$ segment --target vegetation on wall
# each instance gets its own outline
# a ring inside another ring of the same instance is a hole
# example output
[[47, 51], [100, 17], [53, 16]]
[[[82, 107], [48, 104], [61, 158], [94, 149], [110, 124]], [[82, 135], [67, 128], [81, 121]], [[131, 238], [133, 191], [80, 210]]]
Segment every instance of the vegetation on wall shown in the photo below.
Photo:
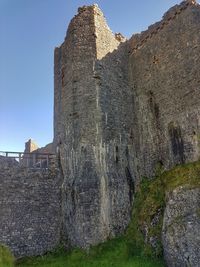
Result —
[[171, 191], [176, 188], [183, 185], [186, 189], [200, 187], [200, 161], [177, 166], [169, 171], [164, 171], [161, 165], [158, 164], [156, 172], [156, 176], [152, 179], [143, 179], [137, 192], [135, 198], [134, 206], [132, 214], [132, 219], [127, 231], [126, 236], [128, 243], [129, 252], [131, 255], [138, 254], [147, 256], [156, 257], [155, 256], [159, 258], [162, 257], [162, 250], [161, 235], [163, 216], [164, 209], [165, 207], [166, 193]]
[[113, 240], [108, 241], [91, 249], [89, 252], [85, 252], [79, 249], [73, 249], [70, 253], [65, 251], [62, 249], [57, 252], [40, 257], [31, 258], [21, 262], [16, 266], [23, 267], [67, 267], [65, 266], [74, 267], [142, 267], [162, 267], [164, 266], [161, 261], [155, 260], [149, 258], [135, 257], [129, 257], [127, 253], [127, 246], [125, 240], [122, 238], [118, 238]]

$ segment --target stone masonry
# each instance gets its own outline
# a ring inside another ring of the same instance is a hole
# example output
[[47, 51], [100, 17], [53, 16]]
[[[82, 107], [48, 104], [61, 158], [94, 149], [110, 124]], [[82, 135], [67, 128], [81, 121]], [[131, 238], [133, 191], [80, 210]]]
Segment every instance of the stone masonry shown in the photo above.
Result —
[[194, 1], [186, 1], [170, 9], [164, 16], [162, 21], [153, 25], [146, 31], [127, 40], [120, 34], [114, 35], [107, 26], [104, 16], [97, 5], [79, 8], [78, 13], [70, 23], [64, 43], [60, 47], [55, 49], [55, 93], [54, 116], [54, 145], [59, 156], [63, 175], [63, 218], [65, 238], [73, 246], [86, 247], [98, 243], [123, 231], [129, 222], [131, 207], [134, 197], [134, 191], [143, 175], [149, 177], [153, 175], [158, 164], [168, 169], [177, 164], [197, 160], [199, 156], [200, 128], [199, 111], [200, 101], [200, 76], [199, 72], [200, 36], [199, 28], [200, 18], [200, 6]]
[[167, 195], [166, 207], [164, 215], [162, 234], [162, 239], [164, 251], [164, 255], [167, 266], [174, 267], [186, 267], [190, 266], [194, 267], [198, 267], [200, 262], [200, 213], [200, 188], [196, 188], [178, 187], [172, 192]]
[[198, 160], [200, 155], [200, 75], [199, 71], [200, 37], [199, 31], [200, 19], [200, 6], [190, 1], [185, 1], [182, 4], [171, 9], [165, 14], [162, 21], [150, 27], [149, 31], [143, 33], [138, 47], [133, 49], [129, 59], [129, 66], [130, 82], [133, 91], [134, 109], [134, 114], [136, 114], [135, 127], [132, 129], [134, 138], [134, 155], [135, 167], [139, 176], [151, 176], [154, 172], [156, 164], [159, 162], [167, 169], [181, 163]]
[[0, 243], [8, 246], [17, 258], [25, 256], [40, 255], [51, 250], [60, 244], [61, 220], [61, 192], [60, 194], [61, 182], [58, 173], [55, 168], [46, 170], [44, 169], [34, 169], [20, 168], [17, 166], [12, 167], [5, 164], [3, 168], [1, 165], [0, 178]]
[[[129, 223], [135, 190], [143, 176], [149, 177], [153, 176], [158, 165], [168, 169], [178, 164], [197, 160], [200, 156], [200, 30], [200, 5], [193, 0], [187, 0], [169, 10], [161, 21], [149, 27], [147, 31], [134, 35], [128, 41], [120, 34], [113, 34], [108, 26], [101, 10], [95, 5], [79, 8], [78, 13], [71, 21], [63, 44], [55, 49], [54, 82], [54, 142], [41, 149], [33, 150], [42, 153], [54, 150], [57, 155], [59, 170], [55, 167], [47, 169], [21, 169], [17, 161], [5, 162], [4, 156], [0, 158], [0, 243], [8, 245], [17, 257], [42, 254], [56, 247], [62, 241], [69, 246], [87, 248], [123, 232]], [[165, 256], [169, 260], [174, 257], [174, 250]], [[166, 244], [170, 243], [166, 238]]]
[[[63, 188], [63, 196], [64, 230], [68, 241], [73, 246], [87, 247], [100, 242], [124, 230], [129, 221], [133, 194], [133, 179], [130, 168], [127, 132], [124, 126], [128, 120], [125, 113], [132, 110], [125, 106], [130, 93], [124, 74], [128, 64], [123, 52], [119, 55], [116, 49], [122, 51], [122, 47], [127, 48], [123, 44], [124, 38], [118, 35], [114, 36], [108, 27], [100, 9], [95, 5], [93, 6], [80, 8], [78, 14], [70, 23], [65, 41], [60, 48], [56, 48], [55, 54], [55, 140], [59, 154], [64, 179]], [[116, 74], [121, 72], [121, 78]], [[113, 72], [108, 69], [109, 66]]]

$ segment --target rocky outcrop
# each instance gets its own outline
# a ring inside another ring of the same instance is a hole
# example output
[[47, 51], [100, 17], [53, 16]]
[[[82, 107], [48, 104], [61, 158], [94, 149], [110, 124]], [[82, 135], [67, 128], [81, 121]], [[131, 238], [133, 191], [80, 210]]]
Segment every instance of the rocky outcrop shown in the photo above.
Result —
[[189, 189], [186, 187], [179, 187], [170, 193], [168, 193], [167, 197], [166, 208], [164, 214], [162, 234], [163, 247], [164, 251], [164, 256], [168, 266], [171, 267], [200, 267], [200, 188]]

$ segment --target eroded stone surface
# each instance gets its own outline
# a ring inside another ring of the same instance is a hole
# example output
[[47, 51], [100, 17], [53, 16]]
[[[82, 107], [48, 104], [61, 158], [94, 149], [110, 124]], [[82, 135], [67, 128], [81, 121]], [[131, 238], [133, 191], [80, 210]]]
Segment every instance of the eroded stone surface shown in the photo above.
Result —
[[162, 236], [164, 252], [165, 259], [169, 267], [185, 267], [189, 266], [198, 267], [200, 262], [200, 196], [200, 188], [192, 189], [188, 189], [184, 187], [181, 187], [176, 189], [171, 193], [167, 197], [166, 208], [164, 214], [163, 227]]
[[199, 32], [200, 14], [200, 6], [191, 4], [187, 1], [182, 4], [173, 8], [164, 16], [163, 25], [152, 26], [152, 34], [144, 33], [143, 36], [149, 36], [131, 55], [129, 60], [130, 68], [130, 80], [133, 92], [134, 110], [135, 117], [133, 130], [134, 156], [135, 164], [139, 176], [149, 176], [153, 175], [157, 163], [160, 162], [167, 170], [175, 165], [186, 162], [198, 160], [200, 151], [199, 135], [200, 123], [199, 119], [200, 115], [200, 75], [199, 70], [200, 36]]
[[15, 166], [19, 166], [18, 160], [17, 162], [16, 160], [12, 158], [8, 158], [4, 156], [0, 156], [0, 169], [5, 168], [12, 168], [13, 166], [17, 167]]
[[64, 231], [66, 238], [73, 246], [88, 247], [124, 231], [129, 221], [134, 190], [142, 176], [154, 176], [157, 164], [163, 165], [166, 170], [177, 164], [196, 160], [199, 156], [199, 150], [200, 120], [199, 69], [200, 37], [199, 33], [200, 11], [199, 5], [192, 1], [185, 1], [166, 12], [162, 21], [153, 25], [145, 32], [140, 35], [135, 35], [128, 41], [119, 35], [114, 35], [108, 27], [101, 11], [97, 5], [80, 8], [78, 13], [70, 23], [64, 43], [55, 50], [55, 95], [54, 118], [54, 143], [60, 159], [64, 179], [63, 188], [63, 195]]
[[[64, 178], [63, 189], [64, 232], [66, 232], [67, 240], [74, 246], [86, 247], [100, 242], [123, 231], [127, 225], [130, 217], [131, 205], [133, 194], [132, 190], [133, 178], [131, 174], [129, 153], [126, 128], [126, 110], [130, 108], [125, 105], [130, 93], [125, 77], [124, 69], [127, 69], [127, 60], [121, 47], [124, 40], [121, 36], [116, 37], [110, 30], [100, 9], [96, 5], [79, 9], [78, 15], [70, 22], [65, 41], [61, 46], [55, 50], [55, 140], [59, 154]], [[114, 52], [118, 48], [120, 53]]]

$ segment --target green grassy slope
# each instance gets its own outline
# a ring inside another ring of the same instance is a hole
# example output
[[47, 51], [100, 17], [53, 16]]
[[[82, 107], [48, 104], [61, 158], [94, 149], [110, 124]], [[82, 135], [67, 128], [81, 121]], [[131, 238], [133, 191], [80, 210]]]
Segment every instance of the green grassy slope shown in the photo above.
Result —
[[92, 248], [88, 254], [80, 250], [76, 249], [70, 252], [71, 253], [67, 253], [63, 250], [60, 250], [56, 253], [48, 254], [42, 257], [32, 258], [26, 260], [21, 262], [18, 266], [23, 267], [33, 267], [31, 266], [40, 267], [100, 267], [162, 267], [164, 266], [162, 262], [157, 260], [135, 256], [136, 257], [129, 257], [127, 251], [127, 246], [126, 242], [122, 239], [118, 238], [107, 242], [96, 247]]

